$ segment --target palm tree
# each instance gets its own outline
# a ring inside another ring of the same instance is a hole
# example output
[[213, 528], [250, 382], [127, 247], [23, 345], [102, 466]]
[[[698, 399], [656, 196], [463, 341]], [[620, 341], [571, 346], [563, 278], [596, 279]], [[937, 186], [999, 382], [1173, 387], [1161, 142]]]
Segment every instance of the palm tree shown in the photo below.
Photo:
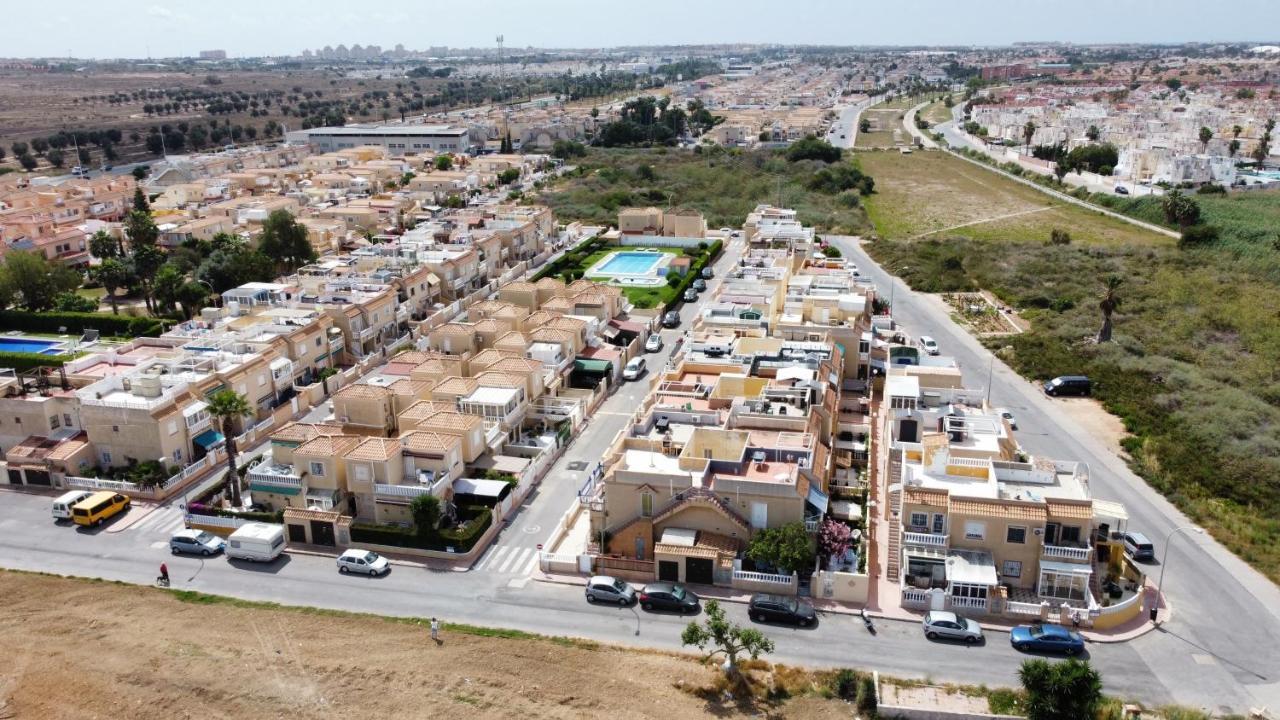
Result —
[[230, 498], [233, 506], [240, 507], [241, 503], [240, 486], [236, 463], [236, 448], [234, 438], [234, 423], [236, 419], [249, 414], [251, 409], [245, 397], [229, 389], [225, 389], [214, 394], [208, 401], [208, 413], [218, 420], [221, 432], [224, 436], [227, 455], [227, 486], [230, 491]]
[[1034, 136], [1037, 129], [1038, 129], [1034, 121], [1028, 120], [1023, 129], [1024, 144], [1028, 149]]
[[1118, 289], [1123, 283], [1123, 277], [1112, 275], [1107, 278], [1104, 283], [1104, 289], [1099, 304], [1099, 308], [1103, 315], [1103, 324], [1097, 335], [1096, 342], [1101, 343], [1110, 342], [1112, 338], [1112, 313], [1122, 304], [1122, 299], [1117, 293]]

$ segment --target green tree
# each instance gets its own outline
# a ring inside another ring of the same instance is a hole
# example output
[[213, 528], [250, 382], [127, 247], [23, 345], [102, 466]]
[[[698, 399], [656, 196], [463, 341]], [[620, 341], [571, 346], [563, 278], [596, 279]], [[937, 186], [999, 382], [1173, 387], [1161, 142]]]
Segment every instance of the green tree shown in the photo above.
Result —
[[276, 210], [270, 214], [263, 224], [263, 229], [258, 238], [258, 250], [263, 254], [275, 260], [278, 268], [282, 273], [292, 271], [303, 265], [316, 259], [317, 255], [308, 238], [307, 228], [296, 221], [293, 215], [284, 210]]
[[52, 165], [57, 168], [63, 168], [65, 161], [64, 153], [58, 149], [50, 149], [46, 155], [46, 160]]
[[106, 259], [98, 265], [92, 268], [91, 273], [93, 277], [106, 291], [108, 300], [112, 307], [113, 314], [118, 314], [118, 298], [116, 293], [120, 288], [128, 287], [132, 279], [132, 273], [128, 265], [115, 257], [111, 257]]
[[1243, 127], [1239, 124], [1235, 124], [1232, 128], [1232, 132], [1233, 138], [1238, 138], [1243, 131]]
[[4, 255], [3, 275], [0, 280], [6, 287], [6, 295], [17, 299], [25, 310], [35, 312], [48, 310], [54, 306], [55, 300], [61, 292], [75, 290], [81, 284], [81, 276], [75, 271], [60, 264], [51, 263], [42, 255], [27, 251], [11, 250]]
[[827, 163], [835, 163], [842, 159], [842, 151], [829, 143], [812, 135], [809, 135], [793, 143], [788, 149], [785, 156], [790, 161], [794, 162], [802, 160], [817, 160]]
[[136, 187], [133, 197], [132, 205], [131, 209], [149, 213], [150, 211], [150, 206], [146, 195], [143, 191], [141, 187]]
[[145, 210], [134, 209], [130, 211], [124, 222], [125, 232], [129, 240], [132, 251], [136, 252], [140, 246], [154, 246], [158, 244], [159, 230], [149, 212]]
[[862, 118], [859, 122], [858, 127], [858, 131], [862, 133], [869, 133], [871, 130], [871, 124], [870, 120], [866, 118]]
[[27, 143], [18, 141], [19, 142], [13, 142], [10, 147], [15, 157], [28, 154], [29, 150], [29, 146]]
[[154, 302], [155, 282], [157, 274], [166, 261], [166, 254], [155, 245], [142, 244], [134, 246], [129, 262], [136, 280], [141, 288], [146, 305], [154, 314], [155, 310]]
[[1206, 126], [1202, 126], [1198, 133], [1198, 138], [1202, 145], [1202, 152], [1207, 152], [1207, 144], [1211, 141], [1214, 136], [1212, 129]]
[[99, 230], [89, 239], [88, 246], [90, 252], [92, 256], [102, 260], [119, 257], [119, 241], [104, 230]]
[[1123, 278], [1114, 274], [1106, 278], [1103, 285], [1103, 290], [1098, 306], [1103, 316], [1103, 323], [1096, 337], [1096, 343], [1103, 343], [1110, 342], [1112, 338], [1112, 313], [1122, 305], [1122, 299], [1117, 292], [1123, 283]]
[[1102, 700], [1102, 683], [1099, 674], [1085, 661], [1070, 659], [1060, 663], [1051, 663], [1042, 659], [1024, 661], [1019, 671], [1019, 677], [1026, 694], [1025, 712], [1028, 720], [1077, 720], [1094, 717]]
[[1086, 132], [1086, 138], [1092, 142], [1097, 142], [1101, 136], [1100, 129], [1095, 125], [1090, 125]]
[[1234, 158], [1240, 150], [1241, 144], [1239, 140], [1233, 138], [1228, 145], [1228, 151], [1230, 157]]
[[176, 300], [182, 309], [184, 317], [189, 319], [205, 306], [209, 293], [208, 289], [201, 283], [189, 280], [178, 289], [176, 296]]
[[1199, 206], [1193, 199], [1185, 195], [1180, 191], [1175, 189], [1168, 192], [1162, 197], [1161, 206], [1166, 219], [1169, 223], [1178, 225], [1183, 230], [1198, 223], [1201, 215]]
[[441, 512], [439, 499], [432, 495], [417, 495], [410, 503], [410, 514], [414, 521], [416, 531], [420, 535], [426, 535], [434, 531], [440, 518]]
[[718, 654], [725, 655], [724, 667], [729, 675], [737, 674], [737, 657], [745, 652], [751, 659], [757, 659], [759, 655], [774, 652], [774, 643], [756, 628], [744, 627], [728, 622], [718, 600], [708, 600], [705, 604], [704, 613], [706, 618], [703, 623], [690, 622], [681, 633], [682, 645], [695, 646], [706, 653], [708, 659]]
[[22, 154], [16, 154], [15, 157], [23, 168], [28, 171], [34, 170], [38, 165], [38, 161], [28, 153], [24, 153]]
[[224, 437], [227, 457], [227, 474], [225, 483], [229, 491], [229, 496], [232, 506], [241, 507], [240, 479], [237, 471], [236, 460], [237, 451], [234, 437], [237, 421], [250, 414], [251, 408], [245, 397], [229, 389], [224, 389], [209, 397], [207, 410], [210, 416], [216, 419], [221, 433]]
[[99, 303], [95, 300], [91, 298], [83, 296], [75, 292], [69, 290], [59, 293], [54, 300], [54, 309], [63, 312], [78, 312], [89, 313], [97, 311]]
[[774, 528], [766, 528], [757, 531], [750, 541], [746, 555], [754, 561], [769, 564], [786, 573], [799, 572], [811, 568], [814, 558], [814, 550], [813, 541], [802, 523], [796, 522]]
[[513, 152], [513, 146], [510, 132], [508, 131], [503, 136], [500, 143], [500, 153], [505, 154], [509, 154]]
[[146, 166], [139, 166], [134, 168], [131, 172], [132, 176], [139, 182], [146, 178], [148, 170]]
[[155, 273], [152, 283], [156, 309], [158, 313], [166, 314], [171, 312], [178, 301], [178, 293], [186, 281], [185, 274], [176, 266], [166, 261]]
[[1038, 128], [1034, 121], [1028, 119], [1022, 130], [1024, 145], [1029, 148], [1032, 140]]
[[248, 282], [267, 282], [275, 277], [274, 262], [263, 253], [238, 245], [216, 248], [201, 264], [196, 272], [197, 279], [208, 282], [216, 293], [220, 293]]
[[1071, 172], [1071, 168], [1065, 158], [1055, 163], [1053, 172], [1059, 184], [1063, 182], [1065, 176]]
[[519, 179], [520, 175], [520, 170], [517, 168], [510, 168], [498, 174], [498, 180], [501, 185], [510, 185]]
[[434, 163], [437, 170], [446, 171], [451, 170], [453, 166], [453, 160], [451, 156], [446, 154], [443, 154], [436, 157]]
[[1175, 78], [1171, 78], [1165, 81], [1165, 85], [1171, 90], [1176, 91], [1180, 90], [1182, 86], [1181, 80]]

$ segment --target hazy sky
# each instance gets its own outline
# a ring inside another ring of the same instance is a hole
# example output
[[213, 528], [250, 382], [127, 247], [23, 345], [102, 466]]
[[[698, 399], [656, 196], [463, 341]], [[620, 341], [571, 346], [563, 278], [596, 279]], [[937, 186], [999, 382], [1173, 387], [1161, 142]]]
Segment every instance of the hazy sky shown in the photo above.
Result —
[[603, 47], [623, 45], [752, 42], [832, 44], [1006, 44], [1019, 41], [1154, 42], [1267, 40], [1252, 33], [1280, 32], [1280, 0], [944, 0], [576, 0], [106, 0], [63, 0], [55, 3], [4, 1], [0, 6], [5, 32], [0, 57], [158, 57], [196, 54], [201, 49], [224, 49], [232, 56], [290, 54], [327, 45], [376, 44], [388, 49], [401, 42], [406, 48], [491, 46], [500, 32], [509, 47]]

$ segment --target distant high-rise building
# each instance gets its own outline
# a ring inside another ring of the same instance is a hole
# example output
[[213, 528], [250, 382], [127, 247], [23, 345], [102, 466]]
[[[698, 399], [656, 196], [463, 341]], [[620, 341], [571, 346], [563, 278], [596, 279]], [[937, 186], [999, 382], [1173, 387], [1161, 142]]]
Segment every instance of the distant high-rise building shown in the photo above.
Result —
[[309, 49], [304, 49], [301, 56], [305, 59], [309, 59], [313, 57], [313, 52]]
[[339, 44], [334, 50], [334, 57], [341, 59], [345, 59], [350, 57], [350, 51], [345, 44]]
[[199, 59], [208, 60], [226, 60], [227, 55], [225, 50], [207, 50], [199, 52]]

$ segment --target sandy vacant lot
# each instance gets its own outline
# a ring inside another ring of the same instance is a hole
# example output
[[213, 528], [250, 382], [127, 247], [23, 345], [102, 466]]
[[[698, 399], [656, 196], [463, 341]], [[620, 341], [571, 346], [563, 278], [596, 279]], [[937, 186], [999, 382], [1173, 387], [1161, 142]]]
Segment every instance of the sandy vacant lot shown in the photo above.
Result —
[[446, 630], [441, 646], [433, 645], [422, 628], [403, 622], [376, 618], [186, 602], [157, 589], [0, 571], [0, 594], [8, 605], [0, 624], [0, 718], [50, 718], [336, 718], [497, 717], [510, 718], [692, 718], [746, 715], [812, 718], [848, 717], [850, 705], [814, 697], [755, 707], [724, 707], [680, 688], [708, 686], [715, 673], [691, 659], [652, 652], [637, 652], [564, 640], [487, 637]]

